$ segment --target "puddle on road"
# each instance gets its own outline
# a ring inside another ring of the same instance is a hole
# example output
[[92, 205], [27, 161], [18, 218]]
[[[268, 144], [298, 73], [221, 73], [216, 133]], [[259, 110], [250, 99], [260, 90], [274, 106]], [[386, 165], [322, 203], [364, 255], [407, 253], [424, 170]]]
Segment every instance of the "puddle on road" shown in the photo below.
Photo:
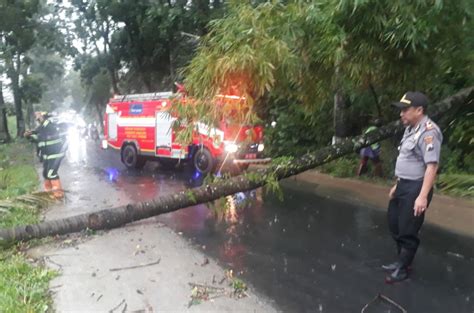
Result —
[[[472, 273], [474, 240], [445, 232], [437, 228], [425, 225], [422, 236], [422, 244], [417, 257], [416, 269], [411, 280], [407, 283], [410, 287], [404, 290], [389, 288], [383, 282], [385, 274], [379, 270], [379, 265], [393, 257], [394, 248], [386, 229], [385, 213], [355, 205], [321, 197], [313, 194], [286, 189], [283, 184], [285, 198], [282, 203], [274, 195], [266, 195], [261, 189], [226, 198], [208, 208], [202, 205], [161, 216], [159, 220], [189, 238], [199, 247], [205, 247], [206, 252], [217, 259], [226, 267], [242, 274], [244, 278], [279, 304], [286, 311], [306, 312], [310, 308], [317, 308], [321, 303], [328, 312], [353, 312], [362, 308], [374, 295], [383, 292], [405, 305], [409, 311], [420, 311], [421, 306], [431, 312], [446, 312], [453, 308], [459, 308], [458, 312], [463, 312], [473, 305], [471, 301], [474, 297], [474, 279], [465, 273]], [[446, 251], [456, 251], [462, 258]]]

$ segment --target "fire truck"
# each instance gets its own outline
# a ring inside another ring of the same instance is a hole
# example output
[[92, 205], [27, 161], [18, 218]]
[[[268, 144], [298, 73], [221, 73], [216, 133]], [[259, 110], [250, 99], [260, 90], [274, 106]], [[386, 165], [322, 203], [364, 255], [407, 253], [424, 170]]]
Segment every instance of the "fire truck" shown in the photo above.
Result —
[[[171, 92], [159, 92], [142, 94], [118, 95], [111, 98], [106, 108], [104, 119], [105, 136], [102, 145], [103, 149], [111, 148], [120, 151], [121, 160], [126, 167], [137, 169], [142, 168], [148, 160], [158, 160], [163, 167], [173, 168], [182, 163], [191, 163], [198, 172], [205, 174], [224, 168], [244, 170], [251, 164], [269, 162], [270, 158], [264, 158], [263, 126], [233, 125], [225, 121], [220, 122], [218, 127], [212, 127], [200, 122], [194, 123], [193, 128], [192, 141], [185, 145], [176, 142], [178, 130], [174, 130], [173, 123], [181, 117], [171, 115], [169, 107], [178, 101], [188, 101], [185, 96]], [[216, 98], [226, 99], [232, 101], [239, 101], [240, 97], [220, 95]]]

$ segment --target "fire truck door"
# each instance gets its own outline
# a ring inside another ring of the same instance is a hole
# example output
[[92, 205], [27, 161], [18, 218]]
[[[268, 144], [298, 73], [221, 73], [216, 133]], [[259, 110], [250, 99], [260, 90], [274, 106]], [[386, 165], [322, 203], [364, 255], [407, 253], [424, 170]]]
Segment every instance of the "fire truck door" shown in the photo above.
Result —
[[117, 113], [112, 113], [108, 114], [108, 136], [109, 140], [117, 140], [117, 131], [118, 117]]
[[172, 131], [171, 127], [174, 120], [168, 112], [156, 112], [156, 148], [166, 148], [171, 149], [172, 145]]

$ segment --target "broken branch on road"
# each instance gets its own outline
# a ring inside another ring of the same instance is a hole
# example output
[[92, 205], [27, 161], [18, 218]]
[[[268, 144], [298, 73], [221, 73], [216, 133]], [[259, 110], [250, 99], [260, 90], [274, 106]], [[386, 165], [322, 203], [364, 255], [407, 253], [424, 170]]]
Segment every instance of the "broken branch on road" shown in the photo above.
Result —
[[145, 267], [159, 264], [161, 260], [161, 258], [160, 258], [156, 261], [151, 263], [139, 265], [126, 267], [118, 268], [114, 268], [108, 270], [112, 272], [114, 271], [117, 271], [133, 269]]
[[407, 310], [393, 300], [386, 296], [382, 294], [379, 294], [375, 297], [368, 303], [362, 308], [361, 313], [365, 313], [367, 308], [368, 308], [373, 304], [379, 300], [383, 302], [387, 303], [396, 308], [401, 312], [403, 313], [407, 313]]
[[109, 309], [109, 313], [112, 313], [119, 308], [125, 303], [125, 309], [127, 306], [125, 302], [125, 299], [122, 299], [122, 301], [120, 303], [110, 310]]
[[[394, 121], [376, 130], [364, 135], [342, 141], [341, 143], [325, 147], [316, 151], [307, 153], [300, 157], [282, 162], [276, 162], [267, 168], [263, 168], [227, 179], [219, 179], [212, 183], [161, 197], [151, 200], [111, 209], [105, 209], [91, 213], [82, 214], [58, 220], [46, 221], [37, 224], [23, 225], [7, 229], [0, 229], [0, 245], [12, 244], [16, 242], [82, 231], [88, 228], [93, 230], [110, 229], [119, 227], [132, 222], [208, 202], [241, 192], [253, 190], [268, 184], [273, 188], [277, 181], [293, 176], [352, 153], [359, 149], [396, 135], [403, 131], [403, 126], [400, 121]], [[471, 103], [474, 99], [474, 87], [470, 87], [461, 90], [455, 94], [440, 101], [430, 107], [430, 116], [435, 120], [450, 109]]]

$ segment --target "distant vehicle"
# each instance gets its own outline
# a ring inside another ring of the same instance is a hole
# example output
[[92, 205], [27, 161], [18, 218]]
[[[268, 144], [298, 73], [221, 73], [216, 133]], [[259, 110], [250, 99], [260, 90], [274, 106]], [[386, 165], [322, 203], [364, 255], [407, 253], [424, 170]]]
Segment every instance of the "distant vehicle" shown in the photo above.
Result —
[[[157, 92], [144, 94], [118, 95], [112, 98], [107, 106], [104, 118], [105, 136], [102, 142], [102, 148], [112, 148], [121, 151], [121, 159], [127, 168], [142, 168], [147, 160], [157, 159], [163, 166], [172, 168], [181, 162], [190, 162], [199, 173], [206, 174], [222, 167], [240, 170], [246, 169], [250, 164], [270, 162], [270, 158], [263, 158], [263, 126], [237, 125], [230, 125], [225, 121], [221, 122], [219, 128], [210, 127], [202, 123], [196, 123], [191, 142], [183, 147], [176, 140], [176, 134], [172, 127], [173, 123], [180, 116], [171, 116], [167, 109], [176, 101], [185, 101], [185, 96], [168, 92]], [[216, 98], [216, 106], [221, 101], [233, 101], [237, 104], [241, 97], [221, 95]]]

